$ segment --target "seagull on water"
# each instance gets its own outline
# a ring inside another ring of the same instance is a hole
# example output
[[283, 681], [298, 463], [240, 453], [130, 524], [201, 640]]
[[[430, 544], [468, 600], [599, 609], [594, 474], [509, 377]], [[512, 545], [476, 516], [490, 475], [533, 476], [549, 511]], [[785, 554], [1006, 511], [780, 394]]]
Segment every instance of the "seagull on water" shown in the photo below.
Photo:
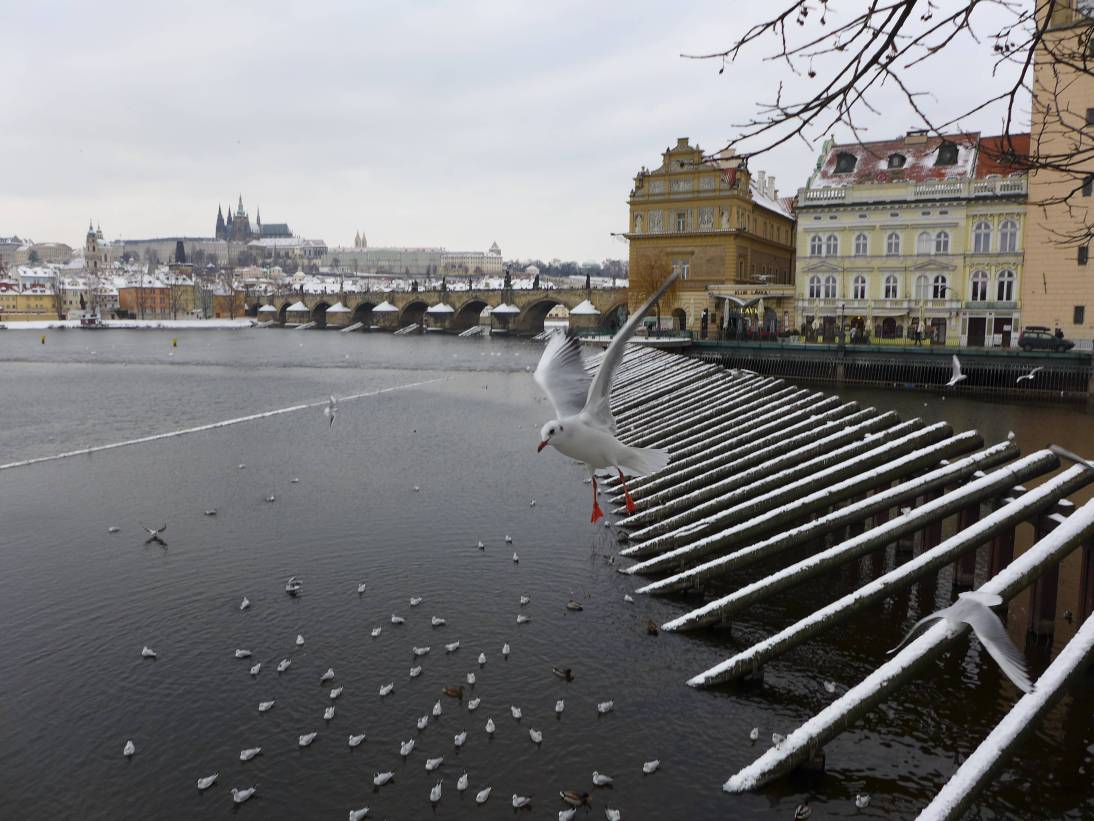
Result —
[[353, 809], [349, 810], [348, 821], [360, 821], [366, 817], [369, 813], [369, 807], [363, 807], [355, 810]]
[[204, 511], [204, 516], [214, 517], [217, 515], [217, 511], [215, 508], [211, 508]]
[[856, 808], [863, 809], [868, 807], [870, 803], [870, 795], [864, 793], [862, 794], [856, 794], [855, 799]]
[[555, 709], [556, 714], [561, 715], [565, 708], [565, 704], [563, 699], [556, 700]]
[[534, 374], [534, 379], [547, 395], [556, 412], [556, 418], [545, 423], [540, 432], [539, 451], [549, 445], [570, 458], [585, 463], [592, 481], [593, 507], [591, 522], [597, 522], [603, 515], [597, 499], [596, 469], [614, 468], [622, 481], [628, 510], [633, 513], [636, 509], [625, 482], [624, 474], [646, 475], [660, 471], [668, 464], [669, 454], [661, 449], [629, 447], [618, 441], [610, 403], [611, 384], [630, 338], [647, 313], [679, 276], [675, 270], [617, 332], [603, 357], [595, 377], [590, 377], [583, 364], [580, 343], [574, 338], [559, 334], [553, 335], [547, 345]]
[[422, 671], [422, 667], [419, 665], [410, 668], [409, 673], [409, 677], [412, 678], [418, 677]]
[[381, 627], [377, 626], [371, 630], [371, 636], [374, 638], [381, 636]]
[[272, 708], [275, 704], [275, 700], [271, 700], [267, 701], [261, 701], [258, 706], [259, 712], [265, 712]]
[[291, 483], [295, 484], [300, 482], [300, 481], [299, 477], [294, 477], [290, 479], [290, 483]]
[[348, 735], [348, 744], [352, 749], [358, 746], [364, 741], [366, 737], [364, 733], [357, 735]]
[[608, 821], [621, 821], [621, 811], [617, 809], [611, 808], [605, 808], [605, 816]]
[[373, 784], [377, 787], [383, 786], [391, 781], [394, 777], [394, 773], [390, 771], [386, 771], [384, 772], [380, 772], [374, 773], [373, 780]]
[[298, 737], [298, 743], [300, 747], [307, 747], [314, 741], [317, 736], [317, 732], [314, 731]]
[[495, 731], [495, 724], [492, 718], [488, 718], [485, 726], [485, 730], [487, 734], [492, 736]]
[[889, 654], [894, 653], [907, 643], [922, 625], [938, 619], [946, 620], [951, 632], [962, 622], [967, 623], [973, 630], [981, 643], [1011, 681], [1023, 692], [1030, 693], [1033, 689], [1026, 670], [1024, 657], [1011, 640], [1002, 621], [988, 608], [1002, 604], [1003, 598], [996, 594], [977, 591], [968, 591], [960, 594], [957, 602], [922, 619], [915, 624], [906, 636]]
[[322, 684], [333, 679], [335, 675], [333, 668], [328, 668], [321, 676], [320, 680], [320, 684]]
[[629, 603], [634, 603], [634, 601], [633, 597], [629, 594], [625, 594], [624, 597], [624, 602]]
[[487, 660], [484, 652], [480, 652], [478, 659], [478, 663], [481, 667], [485, 665]]
[[462, 747], [465, 743], [468, 735], [467, 731], [462, 731], [454, 736], [454, 746], [458, 748]]
[[507, 659], [510, 654], [510, 645], [507, 641], [503, 644], [502, 653], [503, 657]]
[[532, 742], [537, 745], [541, 744], [543, 739], [543, 735], [541, 731], [535, 729], [529, 728], [529, 736]]
[[202, 791], [209, 788], [215, 783], [219, 776], [218, 772], [208, 776], [199, 778], [197, 781], [197, 788]]
[[468, 774], [465, 771], [459, 778], [457, 782], [457, 787], [458, 791], [463, 792], [468, 788], [469, 784]]
[[597, 771], [593, 771], [592, 776], [593, 784], [598, 787], [607, 787], [612, 785], [613, 781], [612, 777], [605, 774], [602, 774]]
[[511, 714], [514, 719], [519, 720], [522, 718], [522, 709], [516, 706], [511, 706]]
[[422, 601], [422, 596], [411, 596], [409, 599], [409, 605], [412, 607], [418, 606]]
[[433, 771], [443, 764], [443, 756], [432, 758], [428, 758], [425, 763], [425, 769], [428, 771]]
[[123, 751], [123, 755], [128, 758], [132, 757], [135, 753], [136, 749], [134, 744], [132, 740], [128, 740], [124, 746]]
[[531, 617], [527, 616], [523, 614], [518, 614], [516, 617], [516, 624], [522, 624], [527, 623], [531, 621]]
[[423, 715], [417, 719], [417, 727], [420, 732], [425, 729], [429, 722], [429, 715]]
[[651, 774], [657, 771], [660, 766], [660, 761], [656, 759], [642, 763], [642, 770], [644, 774]]
[[242, 790], [234, 787], [230, 791], [232, 795], [234, 803], [239, 804], [243, 803], [253, 796], [256, 791], [256, 787], [253, 786]]
[[431, 626], [436, 627], [443, 626], [447, 623], [445, 618], [435, 616], [431, 616]]
[[614, 708], [614, 700], [608, 700], [608, 701], [597, 703], [597, 710], [599, 714], [605, 714], [612, 711]]
[[435, 804], [440, 801], [442, 794], [442, 782], [438, 781], [431, 790], [430, 797], [431, 802]]
[[958, 383], [966, 379], [966, 375], [962, 373], [961, 366], [957, 356], [953, 354], [952, 359], [952, 375], [950, 380], [946, 383], [945, 387], [953, 387]]
[[108, 528], [108, 533], [118, 533], [120, 530], [120, 528], [116, 526], [111, 526], [109, 527]]
[[304, 642], [304, 638], [302, 634], [298, 634], [295, 641], [296, 646], [303, 646]]
[[569, 807], [568, 809], [558, 811], [558, 817], [559, 821], [571, 821], [576, 817], [577, 811], [577, 807]]
[[754, 742], [759, 739], [759, 731], [758, 727], [755, 727], [750, 730], [749, 736], [750, 740]]
[[302, 591], [302, 581], [294, 576], [290, 576], [285, 585], [285, 592], [289, 595], [295, 597]]
[[473, 711], [478, 708], [481, 702], [481, 698], [476, 697], [470, 700], [467, 705], [469, 711]]
[[413, 739], [402, 742], [400, 746], [400, 755], [405, 758], [413, 751], [415, 744], [415, 740]]
[[239, 608], [241, 612], [249, 608], [251, 604], [250, 600], [244, 595]]
[[459, 649], [460, 645], [460, 641], [458, 640], [453, 642], [445, 644], [445, 648], [447, 653], [452, 653]]
[[334, 424], [337, 411], [337, 404], [334, 396], [330, 395], [328, 404], [323, 408], [323, 415], [329, 419], [329, 429], [332, 429]]
[[157, 658], [157, 653], [151, 648], [147, 646], [143, 646], [141, 653], [142, 658], [149, 658], [153, 659]]
[[485, 550], [485, 545], [483, 541], [480, 539], [477, 543], [477, 547], [480, 551]]
[[155, 542], [166, 548], [167, 544], [160, 535], [166, 530], [167, 525], [165, 524], [157, 529], [150, 528], [142, 525], [142, 528], [149, 534], [149, 538], [145, 541], [145, 545]]
[[527, 796], [521, 796], [517, 794], [512, 794], [512, 805], [514, 809], [530, 809], [531, 807], [532, 798]]
[[400, 625], [405, 623], [405, 618], [394, 614], [392, 614], [391, 619], [391, 623], [394, 625]]
[[324, 710], [323, 716], [324, 720], [328, 721], [332, 720], [335, 714], [335, 706], [331, 705]]
[[467, 672], [466, 677], [467, 683], [472, 686], [476, 684], [476, 674], [473, 672]]
[[823, 683], [824, 688], [827, 692], [831, 694], [836, 692], [837, 687], [835, 682], [825, 680]]
[[515, 551], [512, 556], [512, 559], [514, 563], [519, 563], [519, 557], [518, 555]]
[[785, 736], [778, 733], [772, 733], [771, 739], [773, 747], [777, 750], [781, 748], [782, 745], [785, 740]]
[[276, 501], [276, 496], [273, 494], [270, 494], [264, 498], [267, 503], [272, 503]]
[[442, 712], [442, 705], [439, 699], [434, 705], [432, 709], [432, 716], [437, 717], [441, 716]]
[[520, 606], [525, 606], [530, 603], [530, 596], [524, 594], [520, 594], [519, 600]]
[[1016, 384], [1019, 384], [1024, 381], [1032, 382], [1035, 376], [1039, 371], [1043, 370], [1043, 366], [1039, 366], [1034, 368], [1027, 374], [1022, 375], [1017, 378]]
[[512, 536], [510, 534], [506, 534], [504, 538], [505, 543], [510, 544], [513, 542]]
[[234, 653], [236, 659], [242, 659], [247, 658], [252, 655], [252, 651], [245, 649], [241, 649], [237, 648]]
[[1094, 469], [1094, 461], [1086, 459], [1076, 454], [1057, 445], [1051, 445], [1049, 449], [1058, 456], [1085, 467], [1089, 469]]
[[262, 747], [246, 748], [240, 752], [239, 758], [241, 762], [249, 761], [261, 753]]
[[379, 695], [382, 697], [389, 695], [393, 691], [394, 687], [393, 681], [379, 687]]
[[486, 803], [490, 796], [492, 791], [492, 787], [486, 787], [477, 793], [475, 799], [476, 803], [480, 805]]
[[366, 583], [359, 583], [357, 586], [357, 591], [358, 595], [363, 595], [366, 590]]
[[412, 654], [415, 656], [422, 656], [430, 652], [430, 646], [425, 646], [423, 647], [412, 647]]

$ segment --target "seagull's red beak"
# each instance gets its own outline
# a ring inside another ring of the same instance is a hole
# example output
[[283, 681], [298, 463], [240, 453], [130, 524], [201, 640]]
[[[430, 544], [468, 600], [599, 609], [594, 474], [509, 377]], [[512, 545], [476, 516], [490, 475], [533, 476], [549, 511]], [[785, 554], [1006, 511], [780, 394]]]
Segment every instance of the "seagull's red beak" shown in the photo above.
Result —
[[541, 451], [548, 445], [548, 441], [541, 441], [538, 446], [537, 448], [537, 452]]

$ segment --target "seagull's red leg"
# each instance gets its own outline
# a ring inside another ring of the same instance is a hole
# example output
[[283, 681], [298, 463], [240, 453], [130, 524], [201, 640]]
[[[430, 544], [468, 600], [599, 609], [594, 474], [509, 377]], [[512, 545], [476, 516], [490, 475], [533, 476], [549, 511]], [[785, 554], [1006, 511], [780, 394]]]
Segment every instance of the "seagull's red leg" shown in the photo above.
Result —
[[636, 506], [632, 498], [626, 485], [625, 478], [621, 470], [618, 471], [625, 495], [626, 507], [629, 513], [636, 513]]
[[593, 475], [592, 480], [593, 506], [592, 514], [590, 522], [595, 524], [604, 514], [598, 503], [597, 494], [597, 483], [595, 475]]

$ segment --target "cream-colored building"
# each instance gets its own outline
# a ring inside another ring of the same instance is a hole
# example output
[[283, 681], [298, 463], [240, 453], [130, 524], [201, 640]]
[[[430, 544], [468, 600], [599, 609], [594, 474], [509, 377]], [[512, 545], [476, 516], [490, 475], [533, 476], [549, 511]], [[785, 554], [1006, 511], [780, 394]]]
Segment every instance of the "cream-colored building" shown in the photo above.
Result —
[[[1094, 219], [1094, 162], [1087, 168], [1076, 168], [1070, 171], [1035, 170], [1029, 177], [1030, 217], [1025, 230], [1026, 263], [1029, 274], [1022, 289], [1023, 323], [1057, 329], [1088, 351], [1094, 343], [1094, 264], [1090, 260], [1090, 244], [1087, 235]], [[1035, 53], [1031, 132], [1034, 136], [1033, 155], [1049, 159], [1080, 155], [1089, 157], [1090, 135], [1094, 122], [1094, 78], [1089, 70], [1079, 72], [1051, 54], [1073, 57], [1076, 64], [1088, 64], [1094, 4], [1080, 0], [1056, 0], [1051, 5], [1053, 16], [1044, 35], [1045, 44]], [[1050, 6], [1047, 0], [1037, 0], [1037, 20], [1042, 24]]]
[[794, 216], [788, 204], [778, 197], [773, 178], [760, 171], [752, 173], [740, 159], [727, 151], [713, 159], [705, 157], [700, 147], [690, 145], [687, 138], [679, 138], [674, 147], [664, 150], [660, 166], [651, 170], [643, 169], [636, 175], [629, 199], [629, 268], [632, 286], [646, 275], [642, 272], [657, 266], [682, 272], [672, 305], [662, 307], [662, 314], [672, 313], [676, 327], [702, 336], [705, 321], [707, 337], [778, 333], [788, 322], [793, 304]]
[[[1019, 297], [1023, 271], [1023, 233], [1026, 207], [1026, 177], [1016, 164], [1008, 162], [1003, 138], [966, 134], [932, 137], [918, 131], [894, 140], [843, 144], [825, 143], [814, 174], [797, 196], [797, 324], [808, 341], [838, 341], [856, 342], [921, 341], [936, 345], [1014, 347], [1021, 322]], [[1028, 149], [1028, 134], [1009, 138], [1020, 154]]]

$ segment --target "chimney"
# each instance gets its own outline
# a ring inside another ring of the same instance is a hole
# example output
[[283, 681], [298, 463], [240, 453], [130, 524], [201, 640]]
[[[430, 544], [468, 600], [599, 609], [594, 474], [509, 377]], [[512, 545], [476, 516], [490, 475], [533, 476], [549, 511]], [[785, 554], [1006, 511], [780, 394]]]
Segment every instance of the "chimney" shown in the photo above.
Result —
[[927, 142], [927, 133], [925, 129], [910, 129], [906, 134], [905, 141], [905, 145], [923, 144]]
[[777, 192], [775, 188], [775, 178], [772, 174], [767, 177], [767, 189], [766, 193], [769, 198], [776, 199], [777, 197]]
[[760, 192], [762, 194], [766, 195], [766, 179], [765, 181], [766, 173], [762, 170], [758, 170], [755, 175], [755, 180], [757, 188]]

